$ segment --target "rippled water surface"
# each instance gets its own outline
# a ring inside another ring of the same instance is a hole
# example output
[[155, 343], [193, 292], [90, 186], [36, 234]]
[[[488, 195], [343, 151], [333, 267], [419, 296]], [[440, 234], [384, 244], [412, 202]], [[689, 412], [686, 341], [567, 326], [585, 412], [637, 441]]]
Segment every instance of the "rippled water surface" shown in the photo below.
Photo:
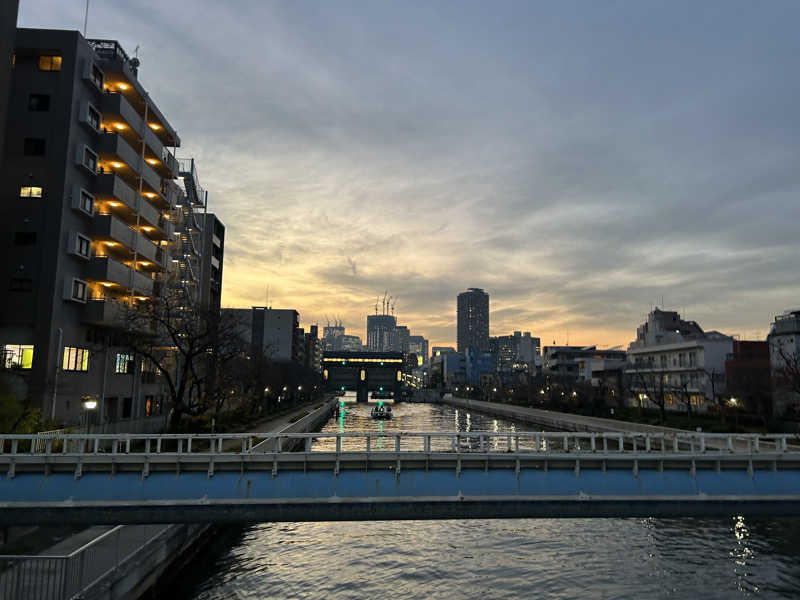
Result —
[[[182, 576], [179, 589], [169, 591], [169, 597], [196, 600], [286, 598], [350, 599], [355, 598], [557, 598], [800, 598], [800, 519], [613, 519], [412, 521], [356, 523], [303, 523], [261, 524], [242, 529], [228, 529], [195, 560]], [[340, 419], [328, 422], [323, 431], [478, 431], [507, 430], [516, 427], [513, 422], [435, 405], [399, 404], [392, 422], [370, 420], [368, 406], [350, 404]]]

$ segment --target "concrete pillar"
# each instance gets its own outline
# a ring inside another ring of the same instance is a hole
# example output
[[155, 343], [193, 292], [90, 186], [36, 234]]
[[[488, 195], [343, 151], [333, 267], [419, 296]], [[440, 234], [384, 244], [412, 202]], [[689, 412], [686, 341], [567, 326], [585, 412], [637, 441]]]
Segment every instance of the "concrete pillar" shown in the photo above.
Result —
[[368, 402], [369, 395], [367, 386], [364, 384], [359, 384], [357, 388], [357, 403], [364, 403]]

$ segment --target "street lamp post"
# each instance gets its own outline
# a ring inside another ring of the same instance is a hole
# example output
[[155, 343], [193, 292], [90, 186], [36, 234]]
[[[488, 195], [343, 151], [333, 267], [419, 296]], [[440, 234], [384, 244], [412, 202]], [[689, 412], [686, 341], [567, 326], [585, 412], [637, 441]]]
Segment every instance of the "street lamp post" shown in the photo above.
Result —
[[738, 405], [739, 403], [737, 398], [733, 397], [731, 397], [729, 401], [730, 405], [733, 407], [735, 419], [735, 431], [738, 432]]
[[84, 410], [85, 428], [85, 433], [88, 434], [90, 427], [90, 416], [97, 407], [98, 403], [94, 397], [90, 396], [84, 396], [82, 400], [82, 406]]

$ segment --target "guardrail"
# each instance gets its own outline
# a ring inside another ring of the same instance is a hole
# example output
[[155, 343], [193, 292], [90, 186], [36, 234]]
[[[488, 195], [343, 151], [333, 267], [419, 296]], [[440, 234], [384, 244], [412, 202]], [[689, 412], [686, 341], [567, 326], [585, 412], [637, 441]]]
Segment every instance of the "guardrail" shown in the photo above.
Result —
[[173, 527], [202, 527], [198, 525], [187, 526], [183, 525], [118, 525], [81, 547], [66, 555], [0, 555], [0, 598], [11, 600], [21, 599], [30, 600], [62, 600], [74, 598], [106, 579], [124, 563], [166, 534]]
[[650, 453], [671, 454], [717, 452], [741, 454], [800, 452], [800, 434], [747, 434], [606, 432], [600, 433], [572, 432], [402, 432], [272, 433], [171, 434], [34, 434], [22, 435], [0, 434], [0, 457], [23, 455], [29, 456], [118, 454], [139, 455], [190, 455], [251, 454], [258, 445], [256, 452], [276, 454], [306, 453], [391, 452], [525, 453], [542, 454], [554, 453], [631, 454]]

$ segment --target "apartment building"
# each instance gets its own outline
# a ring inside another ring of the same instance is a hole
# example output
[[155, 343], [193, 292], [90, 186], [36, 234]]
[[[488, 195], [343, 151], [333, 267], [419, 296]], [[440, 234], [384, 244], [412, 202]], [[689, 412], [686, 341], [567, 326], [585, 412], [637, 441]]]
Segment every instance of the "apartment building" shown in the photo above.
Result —
[[295, 362], [302, 365], [305, 360], [305, 333], [299, 326], [299, 313], [292, 309], [274, 309], [270, 307], [253, 307], [249, 309], [222, 309], [222, 313], [238, 323], [241, 338], [274, 362]]
[[687, 396], [693, 410], [700, 412], [708, 410], [726, 393], [725, 361], [733, 351], [733, 338], [716, 331], [705, 332], [696, 322], [683, 320], [676, 311], [665, 311], [655, 308], [648, 316], [648, 320], [637, 329], [637, 339], [629, 345], [628, 354], [629, 364], [625, 370], [632, 394], [631, 400], [634, 404], [641, 403], [645, 406], [655, 407], [653, 395], [663, 395], [665, 408], [669, 410], [685, 410]]
[[773, 410], [776, 415], [787, 415], [795, 417], [800, 413], [800, 394], [797, 389], [800, 378], [800, 310], [791, 310], [776, 316], [771, 326], [768, 336], [770, 367], [774, 383], [773, 400]]
[[205, 213], [202, 219], [202, 258], [200, 267], [201, 291], [200, 305], [203, 309], [217, 313], [220, 311], [221, 303], [223, 265], [224, 255], [225, 226], [216, 214], [210, 213]]
[[5, 377], [47, 415], [69, 425], [88, 420], [81, 403], [88, 395], [99, 403], [90, 415], [95, 424], [109, 430], [127, 428], [114, 423], [154, 417], [165, 412], [166, 390], [150, 364], [114, 343], [125, 308], [152, 301], [174, 286], [189, 287], [184, 261], [185, 244], [174, 224], [184, 225], [183, 206], [200, 206], [188, 181], [195, 169], [192, 161], [189, 176], [174, 156], [181, 139], [138, 79], [139, 63], [114, 40], [86, 40], [77, 31], [17, 29], [11, 79], [4, 158], [0, 171], [0, 243], [6, 257], [0, 285], [0, 341], [4, 354]]

